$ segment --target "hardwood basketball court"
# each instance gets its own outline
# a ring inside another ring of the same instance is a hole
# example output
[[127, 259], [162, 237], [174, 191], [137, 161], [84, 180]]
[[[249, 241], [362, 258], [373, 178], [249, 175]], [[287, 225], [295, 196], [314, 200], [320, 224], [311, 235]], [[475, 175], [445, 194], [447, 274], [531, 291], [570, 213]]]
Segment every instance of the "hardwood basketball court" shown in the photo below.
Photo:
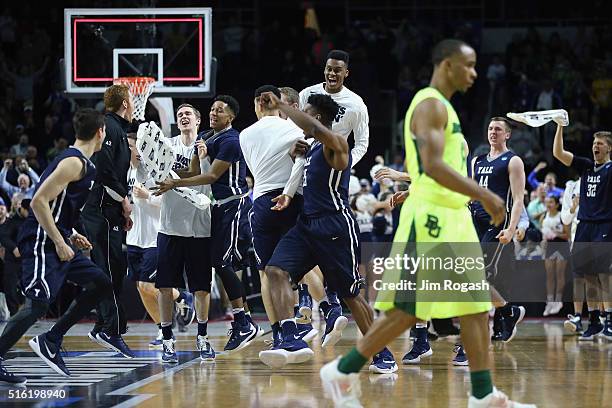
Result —
[[[200, 362], [198, 354], [194, 352], [195, 325], [186, 333], [176, 333], [179, 364], [161, 364], [160, 351], [148, 350], [148, 343], [158, 332], [152, 323], [133, 323], [124, 339], [137, 354], [135, 359], [125, 359], [94, 344], [85, 336], [92, 324], [81, 323], [68, 332], [63, 345], [66, 351], [65, 360], [74, 377], [67, 378], [57, 375], [29, 349], [27, 342], [32, 335], [40, 333], [53, 322], [41, 322], [32, 328], [16, 346], [4, 363], [8, 370], [28, 377], [27, 394], [18, 399], [10, 398], [8, 388], [0, 389], [0, 403], [5, 406], [178, 407], [199, 406], [234, 407], [329, 407], [332, 403], [324, 398], [318, 371], [324, 363], [349, 350], [359, 335], [353, 321], [347, 328], [342, 339], [333, 350], [323, 351], [320, 346], [320, 334], [313, 340], [314, 360], [274, 371], [259, 361], [258, 352], [268, 347], [263, 341], [271, 336], [267, 333], [245, 349], [231, 356], [221, 352], [227, 339], [228, 322], [216, 322], [208, 325], [213, 346], [220, 353], [214, 363]], [[564, 333], [561, 320], [532, 320], [521, 324], [518, 336], [510, 344], [502, 344], [491, 350], [494, 361], [494, 384], [512, 398], [524, 402], [536, 403], [540, 407], [605, 407], [612, 398], [612, 343], [597, 340], [593, 342], [579, 342], [577, 337]], [[453, 367], [450, 363], [455, 338], [432, 341], [433, 356], [419, 365], [402, 365], [396, 374], [388, 375], [370, 374], [365, 370], [361, 372], [362, 403], [366, 407], [465, 407], [470, 386], [468, 367]], [[398, 363], [411, 346], [407, 333], [390, 345]], [[64, 398], [34, 398], [37, 390], [64, 390]]]

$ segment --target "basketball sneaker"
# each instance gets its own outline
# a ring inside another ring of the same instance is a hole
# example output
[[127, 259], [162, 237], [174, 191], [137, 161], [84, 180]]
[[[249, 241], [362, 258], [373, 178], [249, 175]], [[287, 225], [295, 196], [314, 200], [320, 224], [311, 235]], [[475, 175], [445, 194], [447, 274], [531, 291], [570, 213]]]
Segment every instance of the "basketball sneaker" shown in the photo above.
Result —
[[195, 315], [194, 300], [194, 296], [189, 292], [185, 291], [181, 294], [183, 294], [183, 299], [179, 302], [175, 303], [177, 312], [176, 317], [179, 327], [183, 327], [187, 326], [193, 322]]
[[[149, 349], [156, 350], [162, 350], [162, 343], [163, 337], [161, 329], [160, 329], [158, 333], [158, 336], [150, 342], [149, 343]], [[173, 334], [172, 339], [172, 340], [176, 341], [174, 336]]]
[[325, 315], [326, 325], [325, 332], [322, 338], [322, 347], [324, 348], [333, 346], [339, 341], [342, 336], [342, 332], [348, 323], [348, 319], [342, 315], [342, 308], [338, 305], [334, 305], [328, 309], [327, 317]]
[[599, 335], [601, 337], [609, 341], [612, 341], [612, 318], [611, 320], [609, 316], [608, 317], [605, 321], [603, 330], [602, 331]]
[[255, 323], [250, 314], [245, 314], [245, 316], [248, 322], [252, 324], [256, 329], [257, 331], [255, 337], [256, 338], [263, 336], [265, 332], [259, 325]]
[[398, 369], [398, 367], [391, 352], [385, 347], [382, 351], [375, 355], [369, 367], [369, 371], [374, 373], [383, 374], [390, 374], [396, 372]]
[[514, 304], [511, 308], [511, 314], [508, 316], [504, 316], [503, 321], [502, 342], [506, 343], [510, 342], [516, 334], [517, 330], [517, 326], [523, 319], [527, 310], [522, 306], [514, 306]]
[[252, 340], [254, 339], [257, 334], [257, 328], [247, 321], [247, 326], [240, 326], [235, 320], [231, 324], [232, 328], [228, 332], [229, 339], [224, 349], [226, 351], [229, 353], [236, 352], [249, 345]]
[[299, 338], [306, 342], [308, 342], [314, 338], [318, 333], [318, 330], [311, 325], [313, 324], [303, 324], [297, 323], [298, 334]]
[[208, 336], [202, 336], [198, 335], [196, 341], [196, 346], [200, 354], [200, 359], [203, 361], [209, 361], [211, 362], [215, 360], [216, 353], [210, 344], [208, 340]]
[[123, 339], [121, 335], [110, 335], [110, 336], [103, 332], [99, 332], [96, 336], [98, 343], [109, 349], [121, 354], [125, 357], [130, 359], [135, 357], [135, 355], [128, 346]]
[[491, 338], [492, 341], [501, 341], [502, 339], [504, 322], [503, 319], [501, 312], [496, 309], [495, 313], [493, 317], [493, 332]]
[[361, 395], [361, 389], [359, 379], [359, 375], [356, 373], [347, 374], [341, 373], [338, 369], [340, 358], [338, 358], [326, 364], [320, 370], [320, 376], [324, 391], [327, 396], [332, 398], [335, 407], [356, 408], [362, 407], [359, 398]]
[[425, 327], [415, 329], [415, 339], [411, 349], [402, 359], [403, 364], [419, 364], [422, 357], [427, 357], [432, 356], [433, 352], [429, 344], [427, 337], [427, 328]]
[[175, 342], [171, 339], [169, 340], [162, 340], [162, 362], [167, 363], [178, 363], [178, 358], [175, 349]]
[[299, 303], [298, 310], [296, 314], [296, 323], [301, 324], [309, 324], [311, 321], [313, 303], [312, 302], [312, 298], [308, 291], [308, 286], [304, 284], [300, 284], [298, 287], [298, 293]]
[[591, 341], [595, 339], [593, 338], [603, 332], [604, 326], [598, 318], [595, 320], [591, 320], [587, 329], [587, 330], [582, 333], [578, 340], [587, 341]]
[[93, 330], [88, 333], [88, 338], [95, 343], [101, 346], [106, 348], [106, 345], [100, 341], [98, 340], [97, 335], [99, 333]]
[[69, 377], [70, 373], [66, 365], [61, 356], [60, 349], [60, 345], [53, 342], [48, 339], [46, 334], [41, 334], [29, 340], [29, 344], [33, 351], [51, 368], [60, 375]]
[[282, 342], [276, 347], [269, 350], [264, 350], [259, 353], [260, 360], [265, 364], [273, 368], [280, 368], [288, 364], [292, 364], [302, 363], [309, 360], [313, 357], [314, 353], [308, 346], [306, 342], [300, 339], [296, 334], [293, 338], [283, 338]]
[[467, 366], [469, 365], [468, 360], [463, 347], [461, 344], [456, 344], [453, 351], [455, 353], [455, 357], [452, 360], [452, 364], [455, 366]]
[[510, 401], [506, 395], [494, 387], [493, 392], [481, 399], [478, 399], [473, 396], [470, 396], [468, 402], [468, 408], [537, 408], [536, 405], [530, 404], [524, 404], [514, 401]]
[[0, 360], [0, 384], [14, 386], [25, 386], [27, 383], [27, 378], [22, 376], [15, 375], [7, 371]]
[[566, 329], [572, 333], [577, 334], [581, 334], [583, 331], [581, 316], [578, 315], [576, 316], [569, 314], [567, 316], [567, 320], [564, 321], [564, 326]]

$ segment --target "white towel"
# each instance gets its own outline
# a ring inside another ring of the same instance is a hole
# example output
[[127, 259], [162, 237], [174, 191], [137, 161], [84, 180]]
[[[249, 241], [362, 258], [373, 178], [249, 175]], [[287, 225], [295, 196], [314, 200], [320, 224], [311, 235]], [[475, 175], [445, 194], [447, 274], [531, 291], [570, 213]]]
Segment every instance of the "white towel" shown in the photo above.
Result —
[[[141, 124], [138, 129], [136, 145], [140, 155], [143, 164], [150, 176], [157, 182], [162, 181], [169, 177], [175, 179], [180, 177], [171, 169], [175, 159], [172, 147], [164, 136], [162, 130], [153, 122]], [[172, 190], [199, 209], [206, 209], [211, 205], [211, 201], [209, 197], [190, 188], [184, 187], [177, 187]]]
[[563, 126], [569, 126], [569, 116], [566, 110], [562, 109], [556, 109], [554, 110], [538, 111], [518, 113], [507, 113], [507, 117], [532, 127], [539, 127], [551, 121], [554, 121]]

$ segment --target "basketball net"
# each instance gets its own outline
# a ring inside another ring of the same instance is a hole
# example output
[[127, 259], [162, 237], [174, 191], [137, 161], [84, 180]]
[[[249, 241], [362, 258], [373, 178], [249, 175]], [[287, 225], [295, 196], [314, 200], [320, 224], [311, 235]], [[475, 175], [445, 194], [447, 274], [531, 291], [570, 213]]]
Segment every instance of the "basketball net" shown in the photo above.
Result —
[[120, 77], [113, 80], [114, 85], [127, 85], [131, 94], [132, 94], [134, 106], [133, 118], [140, 121], [144, 121], [145, 117], [144, 116], [146, 104], [147, 100], [153, 91], [156, 80], [150, 77]]

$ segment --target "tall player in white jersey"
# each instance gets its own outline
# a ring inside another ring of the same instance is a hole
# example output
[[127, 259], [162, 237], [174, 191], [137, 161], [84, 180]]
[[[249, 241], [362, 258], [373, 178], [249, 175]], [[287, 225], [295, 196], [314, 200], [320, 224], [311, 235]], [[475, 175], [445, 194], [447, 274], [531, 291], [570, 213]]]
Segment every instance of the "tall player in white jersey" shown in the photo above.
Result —
[[324, 72], [325, 82], [308, 87], [302, 90], [299, 95], [299, 108], [303, 109], [307, 102], [309, 96], [313, 94], [328, 94], [341, 107], [332, 125], [332, 131], [348, 138], [352, 131], [354, 139], [354, 146], [351, 152], [353, 168], [361, 160], [367, 151], [369, 143], [369, 119], [367, 107], [360, 96], [344, 86], [344, 81], [349, 74], [349, 54], [342, 50], [331, 50], [327, 56]]
[[[346, 87], [343, 83], [349, 74], [349, 54], [342, 50], [333, 50], [328, 53], [324, 70], [324, 76], [325, 82], [308, 87], [302, 90], [299, 95], [299, 109], [304, 109], [310, 95], [315, 94], [322, 94], [329, 95], [340, 107], [338, 112], [332, 124], [332, 131], [342, 135], [347, 139], [353, 132], [354, 146], [351, 152], [351, 166], [354, 167], [363, 157], [367, 151], [369, 143], [369, 117], [367, 107], [361, 97]], [[324, 346], [331, 340], [335, 343], [341, 334], [344, 317], [338, 322], [333, 322], [337, 329], [334, 333], [326, 333], [323, 342]], [[339, 302], [335, 293], [327, 291], [326, 299], [340, 311]], [[331, 322], [327, 322], [328, 329]]]
[[[162, 361], [169, 363], [179, 362], [174, 347], [172, 328], [173, 288], [185, 287], [183, 276], [183, 270], [187, 278], [189, 290], [195, 295], [195, 305], [198, 330], [196, 345], [202, 360], [214, 360], [215, 353], [208, 341], [207, 328], [212, 272], [210, 253], [211, 218], [209, 209], [200, 210], [173, 191], [169, 191], [162, 196], [160, 229], [157, 242], [159, 256], [156, 280], [156, 286], [160, 291], [159, 300], [163, 348]], [[191, 105], [182, 103], [177, 109], [177, 122], [181, 135], [168, 139], [173, 148], [175, 159], [173, 171], [188, 170], [191, 161], [201, 117], [200, 112]], [[191, 187], [199, 193], [210, 194], [210, 186], [201, 186]], [[200, 166], [208, 166], [207, 162], [201, 161]], [[202, 171], [209, 170], [205, 167]]]
[[[297, 286], [297, 296], [295, 308], [295, 314], [299, 335], [308, 342], [309, 333], [315, 332], [310, 329], [313, 304], [313, 297], [318, 303], [322, 310], [333, 309], [338, 312], [326, 315], [326, 329], [321, 339], [323, 348], [332, 347], [341, 338], [342, 332], [349, 320], [343, 316], [337, 296], [333, 293], [326, 294], [323, 284], [323, 275], [318, 265], [314, 269], [307, 273]], [[295, 155], [295, 164], [292, 169], [288, 183], [289, 187], [296, 183], [302, 184], [306, 152], [310, 146], [308, 141], [301, 139], [292, 148], [292, 155]], [[280, 87], [281, 101], [299, 110], [299, 95], [295, 89], [288, 87]], [[284, 209], [282, 195], [277, 202], [277, 209]], [[279, 117], [291, 121], [283, 112], [279, 111]], [[324, 304], [329, 302], [329, 308]]]
[[[155, 187], [155, 183], [141, 164], [136, 145], [136, 133], [128, 133], [128, 141], [131, 153], [130, 166], [128, 173], [128, 196], [132, 205], [133, 228], [128, 232], [126, 237], [128, 266], [128, 275], [130, 279], [136, 282], [137, 289], [147, 312], [159, 329], [158, 336], [149, 343], [149, 348], [161, 349], [162, 345], [161, 323], [159, 311], [159, 291], [155, 286], [158, 256], [157, 245], [157, 234], [160, 229], [161, 197], [154, 196], [151, 191]], [[179, 323], [190, 323], [194, 318], [193, 297], [189, 292], [181, 292], [177, 289], [173, 289], [173, 298], [176, 302], [180, 312], [177, 316]]]

